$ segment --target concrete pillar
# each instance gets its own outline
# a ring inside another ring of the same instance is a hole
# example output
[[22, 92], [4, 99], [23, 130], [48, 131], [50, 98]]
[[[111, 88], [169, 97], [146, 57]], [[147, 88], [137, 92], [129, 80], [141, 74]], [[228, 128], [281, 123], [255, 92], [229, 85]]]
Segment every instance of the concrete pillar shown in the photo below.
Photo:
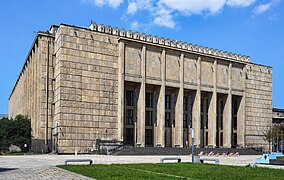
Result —
[[237, 144], [243, 147], [245, 146], [245, 136], [244, 138], [245, 130], [245, 113], [246, 95], [246, 69], [244, 66], [242, 73], [242, 81], [243, 89], [242, 87], [243, 93], [243, 95], [240, 102], [239, 107], [238, 113], [237, 115], [238, 119], [237, 128]]
[[175, 123], [175, 147], [183, 147], [183, 115], [184, 111], [183, 107], [184, 101], [184, 54], [182, 53], [179, 60], [180, 70], [179, 68], [180, 80], [180, 89], [178, 90], [176, 102]]
[[208, 118], [208, 146], [211, 147], [216, 147], [216, 127], [217, 109], [217, 60], [214, 61], [213, 70], [213, 83], [214, 89], [212, 94], [210, 103], [209, 107]]
[[193, 119], [192, 120], [193, 126], [195, 133], [195, 142], [194, 142], [197, 147], [201, 146], [200, 145], [200, 127], [201, 109], [201, 57], [198, 57], [198, 59], [196, 63], [197, 73], [197, 89], [196, 94], [194, 98], [193, 108], [192, 111], [192, 115]]
[[137, 107], [138, 109], [137, 128], [137, 147], [145, 147], [145, 115], [146, 109], [145, 104], [146, 78], [146, 47], [147, 46], [143, 45], [141, 57], [141, 72], [142, 80], [140, 85], [140, 89], [139, 91]]
[[157, 112], [157, 134], [156, 132], [157, 137], [156, 142], [156, 146], [159, 146], [164, 147], [165, 145], [165, 91], [166, 73], [166, 68], [165, 57], [166, 59], [165, 49], [163, 49], [162, 52], [160, 60], [161, 66], [161, 77], [162, 83], [160, 87], [159, 96], [158, 94]]
[[226, 148], [231, 148], [232, 134], [232, 84], [231, 86], [232, 78], [232, 63], [229, 64], [228, 75], [228, 84], [229, 92], [227, 96], [226, 102], [224, 107], [223, 124], [224, 128], [223, 128], [224, 133], [223, 137], [224, 141], [223, 147]]
[[119, 66], [118, 73], [118, 139], [119, 141], [123, 141], [124, 139], [123, 140], [124, 118], [124, 82], [125, 76], [124, 71], [125, 65], [124, 67], [125, 56], [124, 58], [125, 52], [125, 46], [124, 42], [120, 41], [119, 44], [119, 49], [118, 66]]

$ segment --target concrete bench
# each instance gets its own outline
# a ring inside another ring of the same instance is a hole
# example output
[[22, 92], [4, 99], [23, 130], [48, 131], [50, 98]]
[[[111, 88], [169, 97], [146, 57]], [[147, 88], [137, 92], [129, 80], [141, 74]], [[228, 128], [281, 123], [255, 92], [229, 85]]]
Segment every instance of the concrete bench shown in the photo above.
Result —
[[89, 162], [89, 164], [92, 164], [94, 162], [90, 159], [67, 159], [69, 160], [65, 160], [65, 165], [66, 165], [71, 162]]
[[219, 164], [219, 159], [213, 158], [200, 158], [200, 162], [203, 163], [205, 162], [203, 161], [213, 161], [216, 163], [214, 164]]
[[177, 160], [178, 164], [179, 163], [181, 162], [181, 158], [171, 157], [167, 157], [169, 158], [161, 158], [160, 161], [161, 162], [163, 163], [164, 161]]

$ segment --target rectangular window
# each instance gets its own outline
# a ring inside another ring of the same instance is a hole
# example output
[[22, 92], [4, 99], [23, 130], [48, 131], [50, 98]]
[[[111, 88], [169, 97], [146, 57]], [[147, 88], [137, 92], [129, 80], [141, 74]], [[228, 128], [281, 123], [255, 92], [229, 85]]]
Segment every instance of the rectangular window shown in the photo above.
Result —
[[223, 146], [223, 133], [220, 133], [220, 146]]
[[125, 115], [126, 123], [125, 121], [126, 125], [133, 125], [133, 110], [131, 109], [127, 109], [126, 112], [126, 117]]
[[209, 107], [209, 100], [210, 99], [206, 98], [206, 113], [208, 113]]
[[133, 91], [128, 91], [127, 89], [126, 94], [126, 106], [133, 106]]
[[153, 94], [151, 93], [146, 93], [146, 107], [149, 108], [153, 108]]
[[237, 115], [238, 109], [238, 104], [237, 100], [235, 100], [233, 106], [233, 115]]
[[153, 146], [153, 130], [151, 129], [146, 129], [145, 132], [145, 145], [148, 146]]
[[172, 109], [169, 107], [171, 107], [170, 103], [171, 105], [170, 96], [171, 95], [166, 95], [165, 100], [165, 109]]
[[184, 111], [187, 111], [187, 97], [184, 97], [184, 106], [183, 109], [184, 107]]
[[177, 99], [175, 95], [173, 97], [173, 101], [174, 105], [173, 103], [173, 109], [177, 108], [176, 107], [176, 101]]
[[165, 114], [166, 118], [165, 116], [165, 127], [170, 127], [171, 125], [170, 126], [171, 117], [171, 113], [167, 112]]
[[194, 97], [190, 96], [190, 103], [189, 101], [190, 107], [189, 106], [190, 114], [190, 123], [189, 121], [190, 125], [190, 128], [192, 128], [192, 116], [193, 102], [193, 98]]
[[183, 115], [183, 127], [186, 128], [188, 127], [187, 116], [187, 114], [185, 112]]
[[127, 128], [126, 131], [126, 144], [133, 144], [134, 140], [134, 134], [133, 129]]
[[153, 122], [152, 111], [146, 111], [146, 119], [145, 117], [146, 120], [145, 125], [148, 126], [153, 126]]
[[233, 123], [233, 130], [237, 130], [237, 116], [234, 116], [233, 119], [234, 120]]

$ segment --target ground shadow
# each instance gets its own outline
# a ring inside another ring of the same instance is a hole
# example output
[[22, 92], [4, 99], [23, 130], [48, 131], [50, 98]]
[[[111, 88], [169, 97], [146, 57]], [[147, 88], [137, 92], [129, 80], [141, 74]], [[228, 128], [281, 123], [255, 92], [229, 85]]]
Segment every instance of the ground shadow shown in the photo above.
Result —
[[0, 167], [0, 172], [10, 171], [14, 170], [17, 170], [19, 168], [4, 168]]

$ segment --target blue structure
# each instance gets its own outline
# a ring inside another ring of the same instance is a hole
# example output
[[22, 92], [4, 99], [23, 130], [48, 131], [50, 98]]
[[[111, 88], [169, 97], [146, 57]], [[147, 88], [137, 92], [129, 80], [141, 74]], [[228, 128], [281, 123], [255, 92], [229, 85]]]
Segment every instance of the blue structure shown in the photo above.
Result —
[[282, 153], [280, 152], [272, 152], [269, 154], [264, 154], [260, 157], [262, 158], [256, 158], [256, 162], [254, 163], [259, 164], [270, 164], [270, 160], [274, 160], [278, 157], [281, 157], [282, 155]]

